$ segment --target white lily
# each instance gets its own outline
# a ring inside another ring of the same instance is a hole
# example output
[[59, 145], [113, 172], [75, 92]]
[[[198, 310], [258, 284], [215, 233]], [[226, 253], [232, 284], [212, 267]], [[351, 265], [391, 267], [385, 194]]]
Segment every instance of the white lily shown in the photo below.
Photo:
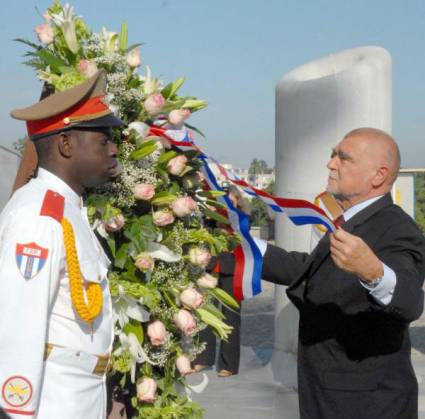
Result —
[[73, 7], [66, 3], [61, 12], [56, 14], [52, 14], [51, 17], [53, 21], [61, 30], [63, 34], [69, 49], [75, 54], [79, 51], [79, 45], [77, 40], [75, 28], [75, 21], [77, 17], [73, 11]]
[[172, 262], [176, 262], [180, 260], [182, 256], [178, 254], [173, 252], [167, 247], [158, 243], [154, 242], [150, 242], [148, 246], [148, 252], [151, 257], [155, 259], [158, 259], [169, 263]]
[[123, 287], [119, 284], [118, 289], [119, 293], [117, 297], [112, 297], [113, 309], [113, 319], [114, 325], [117, 321], [122, 329], [128, 322], [129, 322], [130, 318], [136, 320], [140, 322], [145, 322], [149, 320], [150, 316], [149, 312], [142, 307], [139, 300], [131, 296], [125, 294]]
[[159, 80], [155, 79], [152, 78], [152, 76], [151, 71], [149, 66], [146, 66], [146, 76], [144, 80], [143, 89], [143, 91], [147, 96], [157, 91], [160, 85], [160, 84]]
[[138, 138], [139, 139], [144, 139], [147, 135], [149, 131], [149, 125], [139, 121], [134, 121], [129, 124], [128, 127], [129, 130], [133, 130], [135, 131]]
[[115, 352], [114, 350], [114, 355], [118, 356], [127, 350], [131, 356], [131, 369], [130, 371], [132, 384], [135, 382], [135, 376], [137, 363], [142, 363], [147, 362], [152, 365], [157, 365], [152, 361], [151, 361], [146, 353], [143, 349], [139, 341], [136, 336], [132, 333], [126, 334], [122, 332], [119, 334], [119, 338], [121, 345]]
[[115, 32], [111, 32], [107, 31], [105, 27], [102, 27], [100, 34], [100, 39], [103, 44], [103, 51], [105, 55], [110, 55], [114, 53], [117, 49], [118, 47], [118, 34]]

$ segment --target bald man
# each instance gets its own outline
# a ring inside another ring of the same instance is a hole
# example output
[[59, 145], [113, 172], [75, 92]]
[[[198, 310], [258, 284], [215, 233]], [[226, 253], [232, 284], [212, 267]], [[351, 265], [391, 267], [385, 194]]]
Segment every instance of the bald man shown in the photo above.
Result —
[[336, 232], [323, 237], [312, 254], [289, 252], [271, 245], [264, 246], [263, 279], [287, 286], [287, 295], [300, 311], [298, 357], [299, 399], [301, 419], [418, 419], [418, 387], [411, 361], [408, 327], [410, 323], [421, 315], [423, 308], [423, 294], [422, 287], [425, 274], [425, 239], [413, 220], [397, 206], [393, 204], [390, 192], [400, 166], [400, 155], [397, 145], [390, 135], [377, 129], [361, 128], [349, 132], [334, 149], [327, 165], [329, 173], [327, 190], [344, 206], [344, 223]]

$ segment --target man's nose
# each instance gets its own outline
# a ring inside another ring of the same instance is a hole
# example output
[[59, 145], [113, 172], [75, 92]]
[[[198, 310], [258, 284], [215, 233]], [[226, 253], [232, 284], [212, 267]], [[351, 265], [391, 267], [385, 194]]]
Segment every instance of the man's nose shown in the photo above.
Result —
[[335, 170], [336, 168], [336, 157], [331, 157], [326, 166], [329, 170]]
[[111, 157], [115, 157], [117, 156], [118, 150], [117, 146], [114, 142], [110, 142], [109, 145], [109, 153]]

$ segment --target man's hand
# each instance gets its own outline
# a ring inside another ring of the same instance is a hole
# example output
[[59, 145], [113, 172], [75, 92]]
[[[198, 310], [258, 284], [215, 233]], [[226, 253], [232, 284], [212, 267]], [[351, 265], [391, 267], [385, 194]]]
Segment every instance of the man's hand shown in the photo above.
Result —
[[363, 280], [367, 282], [372, 282], [378, 278], [382, 277], [384, 273], [382, 263], [366, 243], [361, 238], [351, 234], [340, 228], [330, 235], [330, 253], [333, 261], [339, 268], [357, 275]]

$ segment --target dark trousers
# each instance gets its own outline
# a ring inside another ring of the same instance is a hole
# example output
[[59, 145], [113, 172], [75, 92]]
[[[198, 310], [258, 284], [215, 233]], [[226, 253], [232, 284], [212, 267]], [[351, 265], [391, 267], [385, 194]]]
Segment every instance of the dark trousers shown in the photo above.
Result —
[[[234, 374], [238, 374], [240, 355], [240, 330], [241, 322], [240, 309], [236, 311], [229, 309], [223, 305], [222, 311], [225, 316], [224, 322], [234, 327], [227, 341], [220, 341], [217, 370], [229, 370]], [[215, 364], [216, 348], [216, 337], [211, 328], [209, 327], [201, 331], [199, 335], [200, 341], [205, 342], [206, 346], [205, 350], [196, 358], [193, 364], [198, 364], [211, 366]], [[233, 295], [233, 275], [224, 274], [220, 274], [219, 279], [219, 286], [231, 295]]]

